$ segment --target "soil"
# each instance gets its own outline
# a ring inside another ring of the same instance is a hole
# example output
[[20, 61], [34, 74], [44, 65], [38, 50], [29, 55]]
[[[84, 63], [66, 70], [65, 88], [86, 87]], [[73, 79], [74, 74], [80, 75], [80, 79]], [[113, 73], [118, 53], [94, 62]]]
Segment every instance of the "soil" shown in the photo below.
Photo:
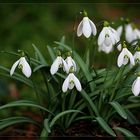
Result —
[[[65, 133], [59, 126], [55, 126], [52, 131], [52, 132], [49, 136], [49, 140], [58, 140], [60, 137], [60, 139], [73, 140], [80, 140], [84, 138], [88, 138], [88, 140], [100, 140], [104, 139], [117, 140], [126, 140], [126, 139], [121, 133], [117, 133], [117, 137], [115, 138], [108, 135], [103, 131], [100, 131], [103, 129], [100, 129], [98, 125], [89, 121], [80, 121], [71, 125], [69, 129], [67, 129]], [[4, 129], [4, 131], [0, 132], [0, 140], [2, 140], [6, 138], [8, 140], [39, 140], [39, 135], [40, 131], [38, 127], [32, 124], [18, 124]], [[115, 125], [126, 128], [133, 132], [136, 135], [140, 136], [140, 126], [136, 125], [128, 125], [128, 123], [121, 123], [117, 124], [116, 122], [113, 122]], [[46, 138], [42, 139], [45, 140]]]

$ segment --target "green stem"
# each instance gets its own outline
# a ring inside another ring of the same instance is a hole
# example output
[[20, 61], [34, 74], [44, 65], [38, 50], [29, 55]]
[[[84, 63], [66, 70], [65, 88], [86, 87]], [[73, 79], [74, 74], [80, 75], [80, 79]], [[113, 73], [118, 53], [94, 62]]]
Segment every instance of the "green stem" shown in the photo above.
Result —
[[[115, 85], [114, 90], [113, 88], [112, 93], [109, 100], [110, 103], [113, 99], [115, 95], [115, 92], [121, 80], [121, 78], [125, 68], [125, 66], [124, 66], [120, 68], [119, 71], [117, 75], [119, 75], [119, 78], [116, 84]], [[114, 83], [117, 76], [115, 76], [112, 84]]]
[[[33, 88], [35, 92], [35, 95], [37, 99], [38, 102], [39, 100], [39, 104], [43, 106], [42, 101], [38, 92], [38, 89], [32, 77], [31, 80], [33, 84]], [[43, 117], [44, 119], [45, 115], [44, 111], [40, 110], [41, 114]]]
[[[66, 99], [66, 93], [62, 93], [62, 112], [65, 111], [65, 107], [66, 103], [65, 101]], [[64, 123], [64, 117], [61, 117], [61, 121], [63, 125]]]
[[[45, 84], [48, 92], [47, 96], [48, 94], [48, 97], [46, 98], [50, 99], [51, 98], [49, 88], [47, 79], [47, 75], [44, 70], [41, 70]], [[48, 103], [49, 105], [49, 101], [48, 99]]]
[[102, 90], [100, 94], [98, 109], [100, 113], [101, 110], [102, 102]]

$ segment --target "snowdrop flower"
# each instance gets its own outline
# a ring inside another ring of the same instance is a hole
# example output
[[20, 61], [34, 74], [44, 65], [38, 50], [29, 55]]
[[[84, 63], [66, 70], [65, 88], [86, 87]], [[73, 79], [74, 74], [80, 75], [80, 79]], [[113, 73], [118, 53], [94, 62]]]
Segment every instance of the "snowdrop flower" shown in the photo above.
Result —
[[[133, 24], [127, 24], [125, 27], [125, 37], [127, 42], [130, 43], [138, 39], [140, 39], [140, 30], [136, 28]], [[133, 43], [134, 45], [138, 42], [137, 41]]]
[[95, 25], [87, 16], [87, 14], [84, 10], [84, 14], [85, 18], [84, 16], [83, 19], [78, 26], [77, 31], [77, 35], [79, 38], [82, 34], [87, 38], [89, 38], [91, 35], [92, 34], [95, 36], [97, 34], [97, 30]]
[[25, 57], [21, 57], [20, 59], [15, 62], [12, 66], [12, 67], [10, 71], [10, 75], [12, 76], [17, 66], [21, 69], [24, 75], [28, 78], [30, 77], [32, 72], [31, 73], [31, 68], [27, 61], [26, 61]]
[[127, 24], [125, 27], [125, 38], [128, 43], [130, 43], [134, 40], [135, 40], [136, 37], [134, 35], [133, 29], [131, 25], [132, 24]]
[[57, 72], [59, 68], [63, 67], [63, 70], [64, 68], [66, 72], [68, 68], [68, 67], [66, 63], [62, 57], [61, 56], [57, 56], [57, 58], [56, 58], [51, 66], [50, 71], [51, 74], [53, 75]]
[[130, 51], [126, 48], [123, 48], [121, 52], [118, 57], [117, 63], [118, 67], [121, 67], [122, 65], [126, 65], [129, 61], [130, 60], [131, 67], [133, 65], [135, 65], [134, 58]]
[[134, 96], [138, 96], [140, 93], [140, 76], [138, 76], [136, 80], [133, 82], [132, 87], [132, 91], [134, 95]]
[[78, 91], [81, 91], [82, 89], [81, 84], [77, 77], [72, 73], [69, 73], [69, 74], [65, 80], [62, 86], [62, 91], [65, 92], [69, 89], [70, 89], [70, 90], [74, 88], [74, 85]]
[[[109, 26], [107, 26], [103, 27], [103, 28], [99, 35], [98, 40], [98, 47], [99, 45], [98, 51], [102, 51], [106, 53], [110, 53], [113, 49], [113, 45], [114, 45], [121, 40], [120, 39], [120, 38], [116, 30]], [[109, 23], [104, 22], [107, 24]], [[121, 49], [120, 47], [119, 50]]]
[[76, 64], [74, 60], [73, 60], [71, 56], [68, 56], [65, 60], [66, 64], [67, 62], [67, 67], [68, 67], [66, 72], [69, 73], [70, 68], [73, 67], [74, 69], [74, 73], [76, 70]]
[[134, 58], [135, 62], [140, 64], [140, 51], [136, 51], [134, 55]]
[[120, 37], [121, 37], [123, 30], [123, 26], [119, 26], [116, 30], [119, 36]]

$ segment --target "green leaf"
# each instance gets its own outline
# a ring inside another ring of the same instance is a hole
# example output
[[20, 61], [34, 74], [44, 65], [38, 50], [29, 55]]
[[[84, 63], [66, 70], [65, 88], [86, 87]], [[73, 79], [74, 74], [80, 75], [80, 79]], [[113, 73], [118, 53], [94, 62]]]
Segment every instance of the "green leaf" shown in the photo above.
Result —
[[95, 87], [95, 84], [92, 76], [86, 64], [79, 55], [75, 52], [73, 52], [73, 56], [74, 54], [75, 59], [80, 67], [82, 71], [88, 82], [91, 81], [93, 81], [89, 83], [91, 91], [93, 92]]
[[[74, 112], [71, 116], [70, 114], [70, 117], [66, 119], [68, 120], [66, 123], [66, 127], [70, 126], [71, 123], [76, 119], [78, 118], [76, 116], [78, 115], [77, 111], [75, 114]], [[80, 105], [80, 106], [75, 109], [77, 110], [83, 110], [85, 108], [85, 104], [84, 104]], [[82, 117], [84, 117], [83, 115]]]
[[44, 126], [47, 132], [50, 133], [51, 131], [49, 127], [49, 119], [45, 119], [44, 122]]
[[47, 64], [47, 63], [44, 57], [41, 53], [39, 49], [33, 44], [32, 45], [39, 58], [42, 64], [48, 65]]
[[41, 130], [40, 139], [38, 140], [47, 140], [48, 138], [49, 133], [47, 132], [45, 128], [43, 128], [42, 132]]
[[108, 103], [112, 105], [112, 106], [116, 111], [122, 118], [127, 119], [127, 114], [120, 104], [118, 102], [115, 101]]
[[[9, 77], [13, 79], [15, 79], [26, 84], [27, 85], [33, 88], [33, 84], [31, 80], [26, 78], [25, 76], [23, 76], [15, 72], [14, 72], [14, 75], [13, 76], [10, 76], [10, 70], [4, 67], [5, 67], [0, 65], [0, 69], [4, 71], [7, 72], [7, 73], [0, 73], [0, 75], [3, 75], [3, 76]], [[9, 73], [7, 74], [7, 73]]]
[[34, 102], [25, 100], [20, 100], [22, 101], [15, 101], [4, 105], [0, 106], [0, 110], [3, 109], [9, 108], [12, 107], [20, 107], [25, 106], [34, 107], [45, 111], [52, 114], [53, 116], [54, 114], [53, 113], [44, 107], [39, 105]]
[[100, 117], [96, 117], [96, 119], [102, 128], [109, 134], [115, 137], [116, 135], [114, 132], [103, 118]]
[[88, 94], [83, 90], [82, 90], [80, 94], [82, 95], [84, 99], [87, 103], [89, 108], [91, 108], [93, 112], [95, 112], [96, 115], [99, 116], [99, 113], [96, 106], [95, 105]]
[[47, 44], [47, 48], [53, 62], [56, 57], [54, 52], [52, 48], [48, 45]]
[[6, 53], [11, 55], [20, 57], [21, 56], [17, 53], [10, 51], [1, 51], [0, 53]]
[[23, 123], [27, 122], [28, 123], [32, 123], [38, 125], [40, 124], [38, 123], [32, 119], [25, 117], [11, 117], [9, 118], [8, 118], [0, 120], [0, 130], [6, 127], [19, 123]]
[[34, 72], [38, 71], [39, 69], [49, 66], [47, 65], [42, 64], [37, 66], [36, 66], [33, 71]]
[[135, 114], [134, 116], [132, 112], [131, 114], [131, 110], [130, 112], [127, 108], [126, 111], [128, 118], [127, 119], [129, 123], [134, 125], [135, 124], [139, 124], [140, 122], [135, 116]]
[[128, 104], [123, 107], [127, 109], [134, 108], [139, 108], [140, 107], [140, 103], [134, 103], [132, 104]]
[[63, 116], [70, 113], [77, 113], [75, 112], [80, 113], [84, 113], [78, 110], [67, 110], [65, 111], [64, 111], [56, 115], [52, 120], [50, 124], [50, 129], [55, 123], [55, 122]]
[[136, 138], [136, 137], [133, 133], [126, 129], [121, 127], [116, 127], [112, 129], [119, 131], [125, 135], [127, 137], [131, 139], [129, 140], [138, 140], [138, 138]]

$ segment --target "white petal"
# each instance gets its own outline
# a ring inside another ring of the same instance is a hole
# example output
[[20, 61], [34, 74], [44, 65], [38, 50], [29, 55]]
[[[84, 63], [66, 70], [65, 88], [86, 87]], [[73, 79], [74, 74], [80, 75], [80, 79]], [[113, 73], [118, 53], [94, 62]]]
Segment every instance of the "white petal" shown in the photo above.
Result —
[[74, 82], [73, 77], [73, 73], [70, 73], [69, 76], [69, 88], [70, 90], [74, 88]]
[[63, 58], [62, 60], [63, 66], [63, 70], [67, 72], [65, 73], [69, 73], [69, 68], [67, 64]]
[[77, 31], [77, 35], [78, 37], [82, 35], [83, 22], [83, 19], [78, 26]]
[[71, 67], [74, 67], [74, 71], [76, 71], [76, 64], [74, 60], [73, 60], [71, 56], [68, 56], [65, 61], [66, 61], [66, 62], [68, 66], [69, 71]]
[[92, 31], [89, 21], [88, 17], [84, 17], [83, 20], [83, 30], [82, 28], [84, 36], [87, 38], [89, 38], [92, 32]]
[[130, 51], [126, 48], [124, 48], [125, 52], [125, 56], [126, 54], [128, 56], [130, 60], [130, 64], [132, 65], [136, 65], [135, 64], [134, 58]]
[[76, 71], [76, 64], [74, 60], [72, 59], [73, 66], [75, 71]]
[[137, 29], [134, 30], [134, 31], [137, 37], [135, 38], [140, 39], [140, 31]]
[[119, 26], [116, 31], [117, 31], [118, 35], [121, 37], [123, 29], [123, 27], [121, 26]]
[[53, 75], [58, 71], [59, 67], [59, 61], [58, 56], [54, 61], [52, 65], [51, 64], [50, 73]]
[[134, 57], [135, 62], [136, 61], [139, 60], [140, 63], [140, 51], [136, 51], [138, 52], [135, 52]]
[[95, 36], [97, 34], [97, 30], [95, 25], [89, 18], [90, 27], [91, 25], [93, 35]]
[[133, 82], [132, 87], [132, 91], [135, 96], [138, 96], [140, 92], [140, 77], [136, 77], [138, 78]]
[[112, 41], [110, 37], [108, 36], [106, 36], [104, 42], [105, 45], [108, 46], [112, 45]]
[[62, 91], [65, 92], [68, 90], [69, 84], [69, 74], [63, 83], [62, 87]]
[[75, 86], [78, 91], [81, 91], [82, 89], [81, 84], [77, 77], [73, 74], [73, 78]]
[[98, 39], [98, 44], [99, 46], [104, 42], [105, 38], [106, 31], [106, 27], [104, 27], [100, 33]]
[[20, 60], [19, 65], [22, 65], [22, 71], [24, 75], [28, 78], [31, 76], [31, 68], [27, 61], [26, 61], [25, 57], [22, 57]]
[[122, 47], [122, 45], [120, 43], [117, 47], [118, 51], [121, 51]]
[[16, 68], [19, 63], [20, 59], [16, 61], [12, 66], [11, 70], [10, 71], [10, 75], [12, 76]]
[[133, 30], [131, 24], [129, 24], [125, 26], [125, 37], [127, 42], [130, 43], [134, 40], [134, 35]]
[[124, 59], [124, 48], [119, 55], [117, 61], [118, 68], [119, 67], [121, 67], [123, 63]]
[[116, 32], [112, 27], [108, 27], [108, 33], [110, 38], [113, 45], [116, 43], [116, 39], [117, 37], [115, 32]]
[[129, 62], [129, 58], [125, 56], [124, 55], [123, 64], [124, 65], [125, 65]]
[[102, 51], [108, 54], [109, 53], [113, 50], [113, 45], [111, 44], [108, 46], [107, 47], [104, 43], [102, 46]]

